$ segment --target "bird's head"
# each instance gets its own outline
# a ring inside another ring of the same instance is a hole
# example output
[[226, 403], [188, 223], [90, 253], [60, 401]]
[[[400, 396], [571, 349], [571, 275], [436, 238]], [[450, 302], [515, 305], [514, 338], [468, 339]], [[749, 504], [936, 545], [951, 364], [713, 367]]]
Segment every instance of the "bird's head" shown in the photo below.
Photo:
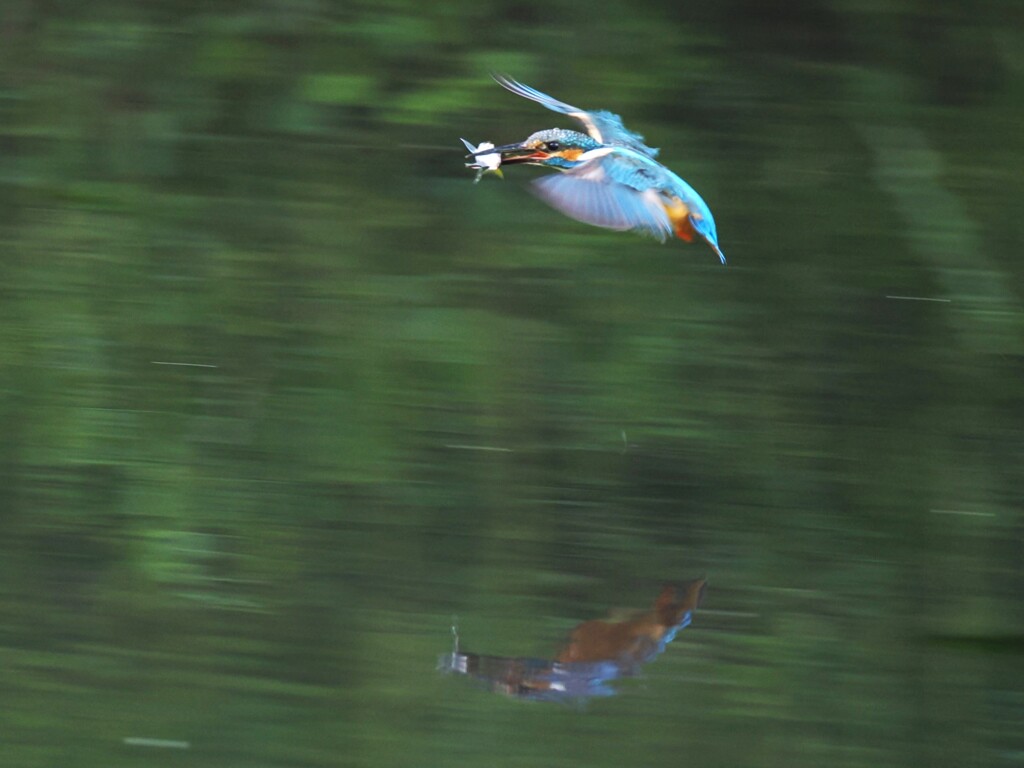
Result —
[[555, 128], [535, 132], [522, 142], [495, 147], [484, 151], [488, 153], [500, 153], [502, 164], [533, 164], [566, 169], [572, 168], [580, 163], [579, 156], [588, 151], [603, 146], [588, 135], [575, 131]]

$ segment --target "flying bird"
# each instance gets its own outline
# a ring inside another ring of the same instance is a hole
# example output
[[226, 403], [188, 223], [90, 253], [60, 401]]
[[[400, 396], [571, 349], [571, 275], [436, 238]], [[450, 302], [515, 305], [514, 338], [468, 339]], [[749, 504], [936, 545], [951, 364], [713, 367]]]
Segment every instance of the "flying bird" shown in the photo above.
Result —
[[663, 242], [672, 235], [691, 243], [697, 236], [708, 244], [724, 264], [726, 259], [718, 244], [716, 228], [712, 213], [702, 198], [688, 183], [656, 160], [658, 150], [646, 146], [642, 136], [626, 128], [618, 115], [605, 111], [587, 111], [570, 105], [506, 76], [494, 75], [495, 81], [511, 92], [578, 120], [586, 132], [555, 128], [537, 131], [521, 142], [499, 146], [482, 145], [466, 157], [486, 157], [486, 164], [470, 163], [471, 168], [496, 170], [494, 155], [500, 156], [500, 164], [534, 164], [556, 169], [561, 172], [535, 179], [534, 190], [542, 200], [569, 217], [588, 224], [619, 231], [631, 230], [649, 234]]

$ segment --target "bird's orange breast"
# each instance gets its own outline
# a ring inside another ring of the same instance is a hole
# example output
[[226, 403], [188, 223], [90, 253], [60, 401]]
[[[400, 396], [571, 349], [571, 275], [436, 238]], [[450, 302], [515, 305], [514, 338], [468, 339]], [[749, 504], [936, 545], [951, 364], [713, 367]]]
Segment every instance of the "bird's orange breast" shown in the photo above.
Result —
[[706, 580], [700, 579], [686, 585], [681, 591], [666, 585], [651, 610], [637, 615], [625, 621], [587, 621], [574, 628], [567, 643], [556, 656], [558, 662], [586, 662], [610, 660], [639, 663], [643, 662], [653, 646], [661, 642], [667, 633], [679, 625], [685, 614], [696, 609], [702, 598]]
[[666, 629], [659, 625], [652, 614], [645, 614], [637, 619], [625, 622], [588, 621], [577, 626], [571, 634], [569, 642], [555, 658], [560, 662], [586, 662], [629, 659], [649, 643], [657, 643]]
[[695, 234], [690, 217], [690, 211], [687, 205], [680, 199], [676, 197], [670, 197], [665, 204], [665, 210], [669, 218], [673, 225], [677, 237], [687, 242], [692, 242]]

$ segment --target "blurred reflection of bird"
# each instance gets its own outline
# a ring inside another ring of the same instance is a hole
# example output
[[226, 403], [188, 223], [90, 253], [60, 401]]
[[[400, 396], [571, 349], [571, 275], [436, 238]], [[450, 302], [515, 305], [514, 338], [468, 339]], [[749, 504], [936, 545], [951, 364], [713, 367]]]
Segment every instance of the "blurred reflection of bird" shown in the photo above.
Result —
[[702, 578], [679, 586], [666, 585], [648, 611], [631, 613], [622, 617], [583, 622], [573, 629], [567, 641], [553, 658], [505, 657], [465, 652], [459, 647], [458, 636], [454, 628], [455, 646], [452, 653], [440, 657], [439, 668], [446, 672], [466, 675], [485, 684], [494, 691], [519, 698], [552, 701], [568, 701], [615, 694], [611, 681], [637, 674], [641, 667], [662, 652], [678, 631], [688, 626], [704, 595], [706, 580]]
[[585, 223], [614, 230], [633, 230], [650, 234], [662, 241], [672, 234], [690, 243], [696, 234], [707, 243], [725, 264], [725, 258], [718, 244], [715, 222], [709, 208], [696, 191], [684, 180], [655, 160], [658, 151], [643, 144], [643, 137], [627, 129], [619, 116], [605, 111], [586, 111], [557, 100], [537, 90], [504, 76], [495, 75], [496, 81], [511, 92], [539, 103], [548, 109], [573, 117], [582, 123], [586, 133], [558, 128], [537, 131], [519, 143], [483, 149], [473, 154], [500, 154], [502, 164], [535, 164], [557, 169], [563, 172], [537, 179], [534, 190], [546, 202], [567, 216]]

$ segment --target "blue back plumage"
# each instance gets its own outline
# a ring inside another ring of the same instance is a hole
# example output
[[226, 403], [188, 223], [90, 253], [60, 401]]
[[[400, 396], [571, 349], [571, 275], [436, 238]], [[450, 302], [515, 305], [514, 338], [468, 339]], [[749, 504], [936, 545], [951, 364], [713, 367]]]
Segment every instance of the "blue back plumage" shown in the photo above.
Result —
[[654, 159], [659, 153], [659, 149], [650, 147], [645, 144], [643, 135], [630, 130], [625, 127], [620, 116], [604, 110], [590, 113], [592, 118], [605, 138], [605, 143], [627, 147]]

